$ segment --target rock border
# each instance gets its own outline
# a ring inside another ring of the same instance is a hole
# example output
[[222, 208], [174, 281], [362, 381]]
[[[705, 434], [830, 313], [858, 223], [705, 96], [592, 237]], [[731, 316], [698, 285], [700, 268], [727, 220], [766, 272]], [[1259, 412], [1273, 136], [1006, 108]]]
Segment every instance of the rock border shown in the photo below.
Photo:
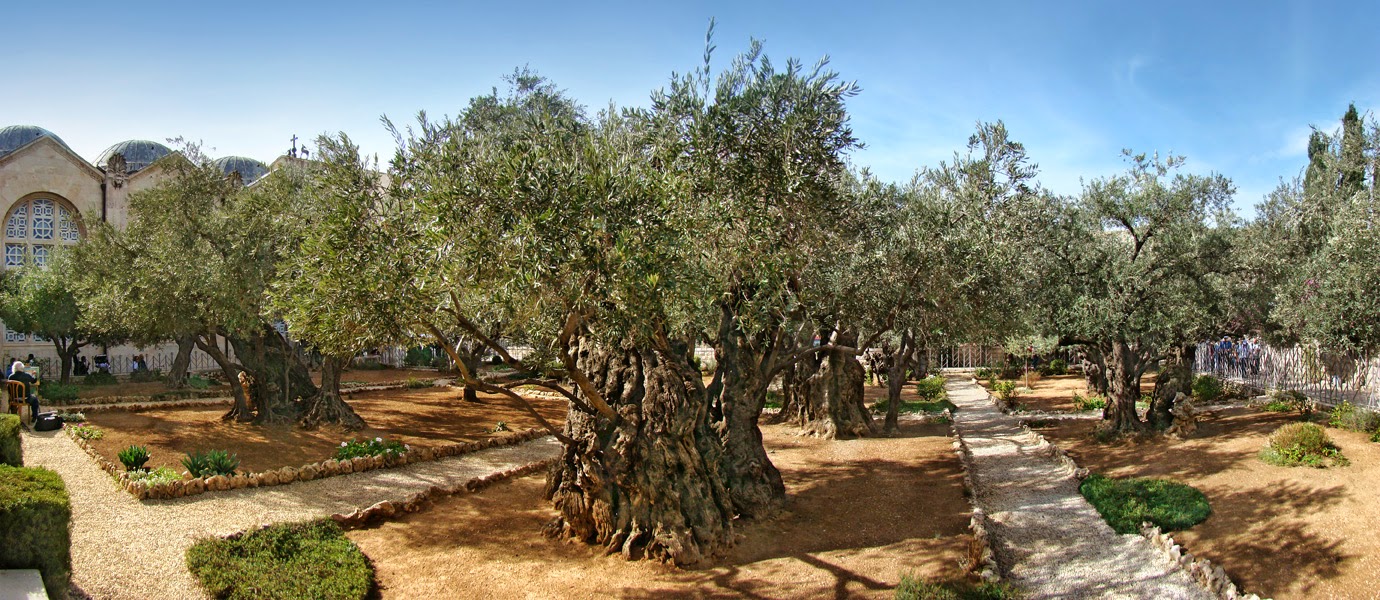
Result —
[[64, 427], [68, 437], [94, 459], [97, 464], [116, 480], [118, 486], [139, 500], [182, 498], [212, 492], [292, 484], [296, 482], [350, 474], [463, 455], [490, 448], [516, 445], [550, 435], [546, 430], [534, 428], [476, 441], [425, 448], [418, 448], [396, 456], [382, 455], [340, 460], [330, 459], [297, 467], [286, 467], [262, 472], [198, 477], [150, 485], [146, 482], [131, 480], [121, 464], [106, 459], [89, 442], [74, 435], [71, 428]]
[[[983, 581], [994, 582], [1000, 581], [1004, 576], [997, 561], [988, 524], [989, 519], [984, 510], [978, 503], [978, 490], [972, 477], [973, 467], [973, 457], [970, 449], [957, 430], [956, 425], [950, 417], [950, 432], [954, 440], [952, 444], [962, 466], [963, 474], [962, 482], [966, 496], [972, 508], [972, 515], [970, 519], [969, 527], [974, 538], [975, 550], [970, 552], [970, 561], [976, 558], [977, 565], [969, 564], [965, 568], [978, 574]], [[944, 414], [948, 415], [949, 411], [945, 409]]]
[[1221, 566], [1214, 566], [1207, 558], [1199, 558], [1188, 552], [1175, 542], [1171, 535], [1148, 523], [1143, 523], [1140, 532], [1145, 538], [1171, 562], [1178, 564], [1189, 576], [1202, 585], [1216, 597], [1222, 600], [1262, 600], [1259, 595], [1242, 593], [1239, 588], [1230, 578]]

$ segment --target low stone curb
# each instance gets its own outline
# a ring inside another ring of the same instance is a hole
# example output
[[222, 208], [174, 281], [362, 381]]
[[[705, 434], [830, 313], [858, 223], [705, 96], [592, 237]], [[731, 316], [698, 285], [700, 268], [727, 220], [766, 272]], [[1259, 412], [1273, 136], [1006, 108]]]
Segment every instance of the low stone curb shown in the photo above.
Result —
[[72, 434], [70, 428], [64, 428], [72, 440], [97, 462], [99, 466], [113, 477], [121, 488], [140, 500], [181, 498], [210, 492], [291, 484], [296, 482], [350, 474], [463, 455], [490, 448], [515, 445], [546, 436], [548, 431], [535, 428], [476, 441], [429, 448], [420, 448], [395, 456], [383, 455], [340, 460], [331, 459], [298, 467], [285, 467], [269, 471], [223, 476], [198, 477], [150, 485], [145, 482], [131, 480], [121, 464], [106, 459], [87, 441]]
[[[1001, 580], [1002, 574], [995, 557], [991, 535], [988, 529], [988, 517], [978, 502], [978, 490], [972, 478], [973, 462], [971, 451], [960, 435], [951, 418], [951, 434], [954, 439], [953, 446], [963, 468], [963, 485], [972, 510], [972, 515], [969, 526], [974, 537], [975, 551], [971, 552], [968, 560], [973, 560], [975, 554], [977, 564], [966, 565], [972, 571], [978, 572], [980, 577], [985, 581], [993, 582]], [[946, 408], [945, 415], [950, 412]]]
[[445, 487], [433, 485], [426, 490], [412, 495], [400, 502], [382, 501], [347, 514], [339, 513], [332, 514], [331, 518], [344, 529], [349, 530], [362, 528], [398, 515], [420, 511], [429, 507], [437, 500], [445, 496], [477, 492], [495, 483], [547, 469], [560, 459], [552, 458], [470, 479], [461, 484]]
[[195, 399], [156, 401], [147, 400], [147, 397], [124, 397], [128, 398], [142, 398], [139, 402], [132, 401], [124, 403], [76, 404], [62, 406], [62, 408], [80, 410], [85, 412], [111, 410], [144, 410], [164, 408], [178, 408], [200, 406], [211, 406], [234, 403], [232, 397], [218, 397]]
[[1224, 600], [1262, 600], [1257, 594], [1244, 594], [1220, 566], [1214, 566], [1209, 559], [1195, 557], [1175, 542], [1171, 535], [1148, 523], [1143, 523], [1140, 531], [1170, 562], [1178, 564], [1189, 576], [1206, 588], [1218, 598]]
[[168, 397], [161, 399], [154, 395], [101, 396], [86, 398], [79, 397], [73, 400], [58, 402], [50, 402], [51, 405], [64, 407], [71, 406], [122, 404], [127, 403], [172, 402], [195, 400], [218, 399], [226, 397], [227, 390], [187, 390], [175, 392], [163, 392]]

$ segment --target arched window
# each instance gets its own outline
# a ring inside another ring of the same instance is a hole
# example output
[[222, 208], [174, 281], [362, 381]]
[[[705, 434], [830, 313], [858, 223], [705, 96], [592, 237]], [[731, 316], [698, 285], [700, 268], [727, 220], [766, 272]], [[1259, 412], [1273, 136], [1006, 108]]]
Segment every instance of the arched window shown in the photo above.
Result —
[[36, 195], [13, 205], [5, 220], [4, 243], [4, 268], [24, 267], [27, 257], [37, 266], [46, 266], [48, 258], [54, 246], [75, 244], [82, 239], [82, 229], [78, 214], [67, 202], [54, 196]]
[[[4, 269], [24, 267], [27, 260], [40, 267], [45, 267], [54, 246], [77, 244], [84, 235], [76, 209], [64, 200], [54, 195], [36, 194], [13, 205], [4, 222]], [[12, 331], [4, 327], [4, 339], [5, 343], [23, 343], [29, 341], [29, 335]], [[32, 336], [35, 343], [47, 341], [37, 336]]]

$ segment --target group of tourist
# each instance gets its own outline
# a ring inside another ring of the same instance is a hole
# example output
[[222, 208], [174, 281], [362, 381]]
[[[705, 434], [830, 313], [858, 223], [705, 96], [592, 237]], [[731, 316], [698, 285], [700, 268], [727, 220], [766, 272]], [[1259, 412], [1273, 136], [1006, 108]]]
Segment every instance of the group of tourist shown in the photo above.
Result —
[[1210, 361], [1215, 371], [1225, 375], [1236, 375], [1244, 378], [1250, 375], [1258, 375], [1260, 371], [1262, 346], [1258, 337], [1244, 336], [1235, 341], [1231, 336], [1223, 336], [1221, 340], [1208, 346], [1210, 354]]

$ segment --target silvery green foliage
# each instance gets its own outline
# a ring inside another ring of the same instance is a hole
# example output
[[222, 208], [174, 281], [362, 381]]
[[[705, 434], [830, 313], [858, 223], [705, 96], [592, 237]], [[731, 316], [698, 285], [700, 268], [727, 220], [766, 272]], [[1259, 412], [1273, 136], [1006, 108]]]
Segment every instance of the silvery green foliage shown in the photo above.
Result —
[[1041, 260], [1046, 277], [1041, 287], [1050, 331], [1095, 345], [1127, 343], [1142, 369], [1171, 346], [1194, 340], [1214, 330], [1222, 318], [1226, 296], [1223, 278], [1233, 267], [1230, 242], [1235, 218], [1228, 207], [1234, 190], [1229, 180], [1220, 175], [1203, 176], [1177, 173], [1184, 160], [1174, 157], [1163, 160], [1128, 153], [1130, 166], [1125, 174], [1088, 182], [1079, 197], [1062, 201], [1043, 217], [1046, 229]]

